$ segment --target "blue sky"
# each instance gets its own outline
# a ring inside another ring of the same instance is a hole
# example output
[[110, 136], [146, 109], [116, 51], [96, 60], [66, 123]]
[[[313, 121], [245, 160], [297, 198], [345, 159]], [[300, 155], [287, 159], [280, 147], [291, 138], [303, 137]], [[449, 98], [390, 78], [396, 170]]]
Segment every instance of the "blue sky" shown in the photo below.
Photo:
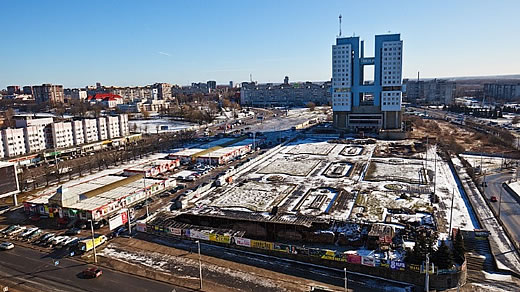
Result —
[[418, 71], [425, 77], [492, 75], [520, 73], [520, 16], [520, 1], [316, 1], [293, 0], [273, 1], [201, 1], [197, 0], [175, 1], [52, 1], [1, 0], [0, 35], [2, 39], [0, 47], [0, 86], [51, 83], [62, 84], [67, 87], [82, 87], [100, 82], [107, 85], [142, 85], [158, 82], [181, 84], [211, 80], [224, 84], [231, 80], [236, 83], [248, 80], [251, 73], [258, 82], [281, 82], [286, 74], [292, 81], [327, 80], [331, 79], [331, 47], [338, 32], [338, 15], [343, 14], [343, 35], [356, 34], [365, 40], [368, 55], [373, 54], [373, 35], [389, 32], [400, 33], [404, 43], [403, 64], [404, 77], [416, 77]]

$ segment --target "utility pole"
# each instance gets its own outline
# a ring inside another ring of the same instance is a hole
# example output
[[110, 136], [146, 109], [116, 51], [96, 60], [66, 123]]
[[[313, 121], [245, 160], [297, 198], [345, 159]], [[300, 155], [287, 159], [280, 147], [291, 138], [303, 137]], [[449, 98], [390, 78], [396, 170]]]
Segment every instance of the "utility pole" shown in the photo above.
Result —
[[427, 145], [426, 146], [426, 154], [425, 158], [426, 162], [425, 171], [427, 176], [428, 160], [428, 150], [429, 142], [429, 138], [427, 135], [426, 139], [427, 137], [426, 141]]
[[436, 179], [437, 163], [437, 143], [435, 146], [434, 166], [434, 197], [436, 194]]
[[201, 259], [200, 246], [200, 242], [198, 239], [196, 242], [198, 245], [198, 249], [199, 265], [199, 272], [200, 286], [200, 290], [202, 290], [202, 270]]
[[93, 224], [93, 220], [91, 220], [93, 219], [89, 220], [91, 224], [92, 240], [93, 249], [94, 253], [94, 258], [96, 265], [97, 263], [97, 257], [96, 248], [94, 232]]
[[427, 253], [426, 256], [426, 269], [425, 286], [425, 292], [429, 292], [429, 253]]
[[453, 212], [454, 196], [454, 188], [452, 191], [452, 195], [450, 216], [449, 234], [451, 237], [452, 233], [451, 235], [452, 225], [452, 218]]
[[501, 203], [502, 193], [503, 187], [501, 183], [500, 186], [500, 192], [499, 199], [498, 214], [499, 219], [500, 219], [501, 213]]
[[346, 266], [344, 269], [344, 291], [347, 292], [348, 288], [347, 270]]
[[127, 208], [127, 212], [128, 228], [129, 236], [131, 236], [131, 221], [130, 212], [130, 208]]

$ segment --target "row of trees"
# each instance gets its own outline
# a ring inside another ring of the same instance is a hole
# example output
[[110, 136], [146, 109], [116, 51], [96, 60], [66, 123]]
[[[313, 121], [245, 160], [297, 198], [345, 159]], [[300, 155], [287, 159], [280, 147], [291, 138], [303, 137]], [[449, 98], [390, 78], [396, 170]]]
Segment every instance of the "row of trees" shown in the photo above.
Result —
[[435, 251], [434, 247], [437, 241], [437, 237], [432, 230], [422, 230], [416, 234], [414, 249], [406, 255], [405, 262], [412, 264], [422, 264], [425, 260], [428, 253], [431, 260], [439, 269], [448, 269], [452, 267], [454, 263], [461, 265], [465, 259], [465, 248], [462, 234], [459, 229], [456, 233], [453, 243], [452, 248], [449, 247], [443, 239], [440, 246]]

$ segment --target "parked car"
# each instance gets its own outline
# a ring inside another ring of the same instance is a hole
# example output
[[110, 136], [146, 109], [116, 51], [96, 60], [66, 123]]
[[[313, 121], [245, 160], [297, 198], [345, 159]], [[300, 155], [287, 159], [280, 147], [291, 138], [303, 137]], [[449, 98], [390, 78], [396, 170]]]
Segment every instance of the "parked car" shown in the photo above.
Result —
[[46, 233], [42, 235], [33, 243], [38, 244], [45, 242], [48, 238], [55, 236], [54, 235], [56, 234], [52, 233]]
[[67, 236], [56, 236], [51, 242], [52, 245], [54, 246], [58, 246], [63, 242], [69, 239], [71, 237]]
[[168, 191], [166, 191], [161, 193], [160, 192], [159, 197], [163, 198], [164, 197], [168, 197], [172, 194]]
[[6, 235], [9, 232], [17, 228], [18, 227], [20, 226], [18, 225], [11, 225], [5, 228], [0, 232], [2, 235]]
[[102, 270], [96, 267], [90, 267], [82, 272], [82, 276], [86, 278], [97, 278], [102, 275]]
[[3, 205], [1, 206], [0, 207], [0, 215], [5, 213], [8, 212], [10, 207], [7, 205]]
[[13, 244], [9, 242], [4, 242], [0, 244], [0, 250], [9, 250], [14, 248], [14, 244]]
[[80, 240], [76, 237], [69, 237], [69, 238], [61, 242], [57, 245], [58, 248], [62, 248], [74, 242], [76, 242]]
[[491, 202], [497, 202], [498, 201], [496, 196], [491, 196], [490, 199]]
[[38, 236], [43, 232], [41, 231], [43, 230], [39, 229], [35, 231], [29, 235], [25, 237], [24, 236], [24, 240], [30, 241]]
[[81, 229], [77, 228], [72, 228], [68, 229], [65, 233], [65, 235], [76, 235], [81, 233]]
[[75, 223], [75, 227], [81, 229], [85, 229], [89, 227], [85, 221], [78, 221]]
[[49, 237], [45, 240], [40, 243], [40, 245], [47, 246], [53, 245], [52, 244], [53, 240], [57, 237], [59, 236], [54, 234], [53, 235]]
[[29, 228], [22, 232], [18, 235], [18, 238], [23, 238], [29, 235], [38, 230], [40, 229], [36, 227], [32, 227], [34, 228]]
[[5, 234], [7, 236], [14, 236], [22, 232], [27, 229], [25, 226], [19, 226], [14, 229], [10, 231]]

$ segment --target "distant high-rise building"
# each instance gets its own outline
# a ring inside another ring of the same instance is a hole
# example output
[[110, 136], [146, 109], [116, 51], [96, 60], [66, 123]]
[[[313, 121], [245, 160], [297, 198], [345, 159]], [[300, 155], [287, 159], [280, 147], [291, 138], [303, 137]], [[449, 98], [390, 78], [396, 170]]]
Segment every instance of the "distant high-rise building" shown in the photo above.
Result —
[[207, 85], [210, 91], [213, 90], [215, 90], [217, 88], [216, 83], [216, 81], [207, 81]]
[[36, 102], [43, 102], [60, 103], [64, 103], [64, 90], [62, 85], [43, 84], [40, 86], [33, 86], [33, 96]]
[[33, 95], [33, 93], [32, 86], [24, 86], [22, 90], [23, 92], [23, 94], [32, 95]]
[[287, 76], [285, 76], [284, 80], [284, 84], [288, 85], [289, 83], [289, 77]]
[[486, 98], [491, 98], [501, 100], [506, 100], [511, 99], [520, 98], [520, 82], [516, 83], [494, 83], [484, 84], [484, 94]]
[[[157, 83], [152, 85], [152, 99], [169, 100], [172, 96], [172, 90], [171, 92], [172, 85], [168, 83]], [[155, 93], [157, 98], [153, 98]]]
[[[402, 74], [402, 42], [399, 34], [375, 35], [375, 57], [364, 57], [364, 42], [357, 37], [337, 38], [336, 44], [332, 46], [332, 95], [333, 123], [336, 128], [353, 131], [364, 130], [397, 129], [401, 128], [401, 122], [402, 114], [401, 110], [402, 86], [401, 82]], [[365, 66], [374, 66], [374, 73], [373, 80], [364, 80]]]
[[20, 86], [7, 86], [8, 95], [10, 95], [19, 94], [20, 92]]
[[449, 81], [442, 79], [420, 80], [411, 80], [405, 79], [403, 83], [405, 88], [406, 96], [405, 101], [413, 103], [436, 104], [436, 105], [451, 104], [454, 102], [455, 88], [456, 87], [455, 82]]
[[230, 89], [234, 88], [234, 84], [233, 81], [229, 81], [229, 87]]

